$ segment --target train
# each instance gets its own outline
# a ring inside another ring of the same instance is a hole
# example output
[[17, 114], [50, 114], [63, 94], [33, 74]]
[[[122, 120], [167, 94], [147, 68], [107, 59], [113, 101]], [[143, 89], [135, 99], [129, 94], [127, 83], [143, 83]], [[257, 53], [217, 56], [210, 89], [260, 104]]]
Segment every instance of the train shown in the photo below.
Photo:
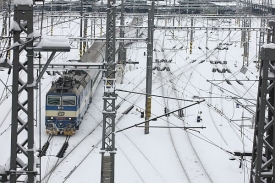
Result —
[[74, 135], [77, 129], [78, 130], [82, 120], [89, 106], [92, 101], [92, 97], [102, 76], [101, 71], [97, 70], [90, 70], [92, 71], [85, 70], [70, 70], [65, 73], [53, 83], [50, 89], [46, 95], [46, 110], [45, 117], [46, 133], [52, 135], [56, 135], [60, 134], [67, 135]]
[[[99, 69], [92, 69], [88, 70], [73, 70], [65, 71], [57, 80], [53, 82], [51, 87], [46, 94], [45, 109], [45, 119], [46, 133], [50, 135], [57, 135], [59, 134], [69, 136], [74, 135], [78, 129], [87, 110], [91, 102], [95, 91], [102, 77], [102, 71]], [[104, 59], [106, 46], [104, 42], [95, 42], [84, 54], [81, 58], [81, 62], [103, 63]], [[124, 32], [131, 36], [135, 35], [136, 31], [134, 28], [129, 28]], [[135, 24], [138, 22], [143, 22], [138, 18], [134, 18], [131, 23]], [[125, 45], [129, 42], [125, 41]], [[117, 34], [119, 33], [117, 30]]]
[[[50, 88], [46, 94], [45, 109], [45, 119], [46, 133], [50, 135], [64, 135], [69, 136], [74, 135], [79, 128], [85, 113], [89, 106], [92, 101], [92, 98], [99, 83], [102, 77], [102, 71], [99, 69], [91, 69], [89, 70], [69, 70], [64, 72], [57, 80], [53, 81]], [[84, 62], [101, 63], [104, 61], [105, 44], [102, 42], [97, 42], [93, 44], [81, 58], [80, 62]]]

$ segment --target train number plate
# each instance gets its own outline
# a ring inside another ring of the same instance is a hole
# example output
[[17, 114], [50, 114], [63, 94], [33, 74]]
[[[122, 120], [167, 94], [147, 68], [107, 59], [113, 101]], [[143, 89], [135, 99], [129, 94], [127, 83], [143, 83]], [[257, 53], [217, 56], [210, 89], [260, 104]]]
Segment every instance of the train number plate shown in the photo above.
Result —
[[66, 120], [66, 118], [64, 117], [57, 117], [57, 120]]

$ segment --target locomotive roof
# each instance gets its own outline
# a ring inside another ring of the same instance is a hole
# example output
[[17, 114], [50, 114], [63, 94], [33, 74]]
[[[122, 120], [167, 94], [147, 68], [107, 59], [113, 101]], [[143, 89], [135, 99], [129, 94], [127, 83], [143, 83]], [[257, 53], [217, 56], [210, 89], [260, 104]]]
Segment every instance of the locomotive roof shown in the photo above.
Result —
[[52, 86], [48, 92], [48, 94], [51, 93], [61, 93], [65, 94], [68, 93], [72, 93], [78, 95], [81, 93], [88, 83], [90, 79], [90, 76], [86, 71], [82, 70], [71, 70], [64, 74], [55, 81], [52, 84]]

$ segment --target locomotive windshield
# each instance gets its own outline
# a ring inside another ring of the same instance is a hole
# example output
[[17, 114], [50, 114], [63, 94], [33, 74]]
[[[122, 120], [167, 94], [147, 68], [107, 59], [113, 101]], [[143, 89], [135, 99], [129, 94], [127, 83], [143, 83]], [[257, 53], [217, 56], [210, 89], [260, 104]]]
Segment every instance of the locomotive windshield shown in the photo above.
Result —
[[60, 97], [62, 96], [49, 95], [47, 98], [47, 105], [54, 106], [60, 106], [61, 104], [61, 98], [62, 100], [62, 106], [75, 106], [76, 104], [76, 97], [74, 96], [64, 96]]
[[47, 105], [56, 106], [60, 106], [60, 96], [53, 96], [51, 95], [47, 97]]
[[75, 106], [76, 104], [76, 99], [75, 98], [77, 97], [73, 96], [62, 96], [62, 105], [65, 106]]

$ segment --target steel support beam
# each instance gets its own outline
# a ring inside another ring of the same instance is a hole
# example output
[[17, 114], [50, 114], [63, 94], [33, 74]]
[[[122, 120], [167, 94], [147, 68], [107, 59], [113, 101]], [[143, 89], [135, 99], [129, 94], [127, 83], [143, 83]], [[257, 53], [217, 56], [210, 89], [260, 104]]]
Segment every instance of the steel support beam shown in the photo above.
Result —
[[115, 80], [115, 54], [116, 50], [115, 45], [115, 41], [116, 33], [115, 35], [116, 12], [116, 0], [108, 0], [107, 9], [106, 34], [106, 53], [104, 65], [103, 79], [104, 81], [103, 106], [103, 123], [102, 142], [101, 155], [102, 153], [101, 166], [101, 183], [114, 183], [115, 156], [116, 151], [115, 144], [115, 120], [116, 114], [115, 103], [116, 99], [115, 86], [116, 81]]
[[[274, 149], [275, 145], [275, 136], [274, 134], [275, 130], [274, 119], [275, 121], [274, 94], [274, 84], [275, 78], [274, 76], [275, 72], [274, 67], [275, 63], [274, 43], [269, 43], [264, 47], [262, 47], [261, 52], [261, 58], [258, 91], [256, 111], [255, 122], [255, 129], [254, 133], [252, 155], [251, 170], [250, 183], [273, 183], [275, 180], [275, 175], [273, 171], [275, 163], [275, 158], [274, 160], [275, 153]], [[271, 29], [273, 35], [267, 37], [271, 38], [272, 42], [274, 41], [274, 24]]]
[[[124, 40], [120, 42], [119, 41], [118, 55], [118, 59], [116, 67], [116, 82], [120, 83], [121, 85], [123, 82], [124, 77], [124, 73], [126, 62], [126, 53], [125, 44]], [[121, 3], [121, 8], [120, 25], [120, 30], [119, 34], [120, 38], [124, 38], [124, 33], [125, 35], [124, 28], [125, 21], [124, 14], [124, 0], [122, 0]]]
[[[262, 6], [259, 7], [261, 7], [260, 10], [262, 13], [261, 22], [260, 27], [265, 28], [267, 24], [267, 17], [266, 17], [269, 13], [269, 0], [262, 0]], [[260, 54], [261, 48], [265, 41], [265, 30], [260, 30], [259, 45], [258, 43], [259, 49], [258, 59], [259, 63], [258, 61], [259, 64], [261, 59], [260, 57]], [[259, 66], [260, 65], [257, 65], [257, 69]]]
[[[270, 19], [275, 17], [273, 15], [259, 16], [249, 16], [238, 13], [239, 14], [227, 15], [219, 14], [215, 15], [211, 14], [202, 14], [204, 15], [198, 14], [157, 14], [157, 12], [156, 11], [154, 17], [157, 18], [171, 18], [175, 17], [188, 18], [194, 17], [197, 19], [213, 19], [215, 18], [220, 20], [221, 19], [239, 19], [243, 18], [254, 19], [264, 18]], [[87, 16], [83, 17], [85, 19], [92, 19], [101, 18], [105, 19], [107, 15], [102, 12], [98, 13], [100, 15], [95, 15], [97, 14], [93, 12], [91, 13], [87, 12]], [[73, 19], [82, 17], [78, 14], [68, 14], [68, 15], [65, 13], [61, 15], [59, 14], [54, 15], [48, 14], [50, 15], [45, 15], [45, 17], [54, 17], [73, 18]], [[125, 12], [124, 14], [131, 17], [135, 17], [148, 16], [148, 13], [129, 13]]]
[[[145, 111], [145, 120], [149, 120], [149, 119], [151, 116], [151, 102], [152, 84], [152, 73], [153, 55], [153, 42], [154, 36], [153, 38], [154, 28], [154, 7], [155, 1], [153, 0], [150, 2], [152, 3], [151, 6], [148, 11], [148, 34], [147, 53], [147, 60], [146, 79], [146, 92]], [[149, 134], [149, 121], [145, 123], [145, 134]]]
[[[83, 34], [83, 1], [81, 0], [80, 4], [81, 2], [81, 5], [80, 18], [81, 16], [80, 21], [80, 37], [84, 37], [82, 36]], [[80, 59], [83, 55], [83, 44], [84, 43], [80, 42], [80, 46], [79, 49], [80, 47], [79, 54]]]
[[[119, 42], [118, 57], [118, 64], [125, 64], [126, 60], [125, 55], [124, 40], [121, 42]], [[124, 30], [122, 26], [126, 25], [125, 24], [124, 11], [124, 0], [122, 0], [121, 3], [121, 7], [122, 7], [121, 9], [120, 24], [121, 25], [120, 30], [120, 38], [124, 38]]]
[[[22, 39], [20, 36], [22, 32], [29, 35], [33, 32], [33, 5], [14, 5], [14, 21], [19, 25], [21, 30], [13, 30], [13, 35], [14, 43], [17, 42], [23, 45], [20, 49], [19, 45], [13, 49], [13, 77], [12, 108], [11, 137], [11, 146], [10, 169], [9, 171], [10, 175], [10, 182], [12, 183], [19, 182], [26, 179], [28, 183], [36, 182], [36, 163], [34, 155], [35, 151], [34, 146], [34, 88], [33, 84], [34, 80], [33, 73], [33, 38]], [[22, 51], [26, 51], [27, 61], [21, 62], [19, 56]], [[28, 24], [24, 27], [22, 26], [24, 22]], [[23, 74], [27, 77], [22, 77]], [[23, 98], [18, 96], [25, 96]], [[27, 160], [27, 162], [23, 161]]]
[[[87, 34], [88, 24], [88, 19], [85, 18], [86, 14], [84, 16], [84, 21], [83, 19], [84, 23], [84, 34], [83, 32], [84, 38], [87, 38]], [[84, 41], [86, 42], [83, 42], [83, 49], [82, 50], [83, 54], [87, 51], [88, 45], [88, 41]]]

